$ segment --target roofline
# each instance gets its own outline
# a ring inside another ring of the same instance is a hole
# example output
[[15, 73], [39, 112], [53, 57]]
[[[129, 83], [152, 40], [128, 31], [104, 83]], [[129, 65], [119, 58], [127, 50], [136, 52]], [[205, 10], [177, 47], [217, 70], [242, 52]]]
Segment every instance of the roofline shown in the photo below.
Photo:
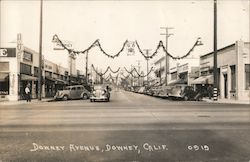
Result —
[[[222, 48], [218, 49], [217, 52], [219, 52], [228, 48], [236, 46], [235, 45], [235, 43], [231, 44]], [[210, 55], [214, 53], [214, 51], [211, 52], [200, 56], [200, 58], [203, 57]]]

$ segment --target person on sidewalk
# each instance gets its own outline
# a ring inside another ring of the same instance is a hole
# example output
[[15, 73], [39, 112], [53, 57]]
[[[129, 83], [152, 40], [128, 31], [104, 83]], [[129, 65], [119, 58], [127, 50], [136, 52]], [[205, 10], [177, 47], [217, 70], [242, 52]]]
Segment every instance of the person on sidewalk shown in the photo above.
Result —
[[207, 91], [208, 91], [209, 99], [211, 99], [213, 94], [213, 87], [210, 85], [209, 84]]
[[27, 102], [31, 102], [30, 91], [30, 85], [29, 82], [26, 86], [25, 91], [26, 96], [26, 100]]

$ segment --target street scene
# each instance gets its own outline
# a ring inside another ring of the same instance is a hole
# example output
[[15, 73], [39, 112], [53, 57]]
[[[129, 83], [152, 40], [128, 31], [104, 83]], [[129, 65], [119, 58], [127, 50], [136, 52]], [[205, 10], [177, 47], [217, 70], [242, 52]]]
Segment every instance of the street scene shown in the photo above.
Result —
[[224, 1], [219, 0], [201, 1], [96, 1], [15, 1], [1, 0], [0, 5], [0, 112], [0, 162], [44, 162], [66, 161], [81, 162], [250, 162], [250, 76], [249, 1], [240, 0]]

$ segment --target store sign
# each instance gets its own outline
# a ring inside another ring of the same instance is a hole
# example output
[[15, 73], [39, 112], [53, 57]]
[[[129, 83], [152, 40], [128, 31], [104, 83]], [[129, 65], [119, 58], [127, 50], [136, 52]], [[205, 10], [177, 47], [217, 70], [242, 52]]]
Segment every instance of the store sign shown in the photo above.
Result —
[[[73, 46], [71, 42], [69, 41], [64, 40], [63, 42], [62, 40], [63, 45], [69, 49], [73, 50]], [[59, 42], [55, 42], [54, 45], [54, 50], [64, 50], [64, 48]]]
[[23, 55], [23, 59], [27, 61], [32, 61], [32, 54], [25, 51]]
[[10, 93], [7, 91], [0, 91], [0, 95], [8, 95]]
[[14, 48], [0, 48], [0, 57], [16, 57], [16, 49]]

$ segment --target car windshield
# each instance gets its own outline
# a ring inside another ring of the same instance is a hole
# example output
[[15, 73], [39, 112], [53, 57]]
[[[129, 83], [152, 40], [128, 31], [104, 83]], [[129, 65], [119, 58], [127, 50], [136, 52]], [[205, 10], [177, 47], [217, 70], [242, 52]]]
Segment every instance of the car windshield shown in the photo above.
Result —
[[95, 87], [94, 85], [94, 90], [100, 90], [104, 89], [102, 85], [96, 85]]

